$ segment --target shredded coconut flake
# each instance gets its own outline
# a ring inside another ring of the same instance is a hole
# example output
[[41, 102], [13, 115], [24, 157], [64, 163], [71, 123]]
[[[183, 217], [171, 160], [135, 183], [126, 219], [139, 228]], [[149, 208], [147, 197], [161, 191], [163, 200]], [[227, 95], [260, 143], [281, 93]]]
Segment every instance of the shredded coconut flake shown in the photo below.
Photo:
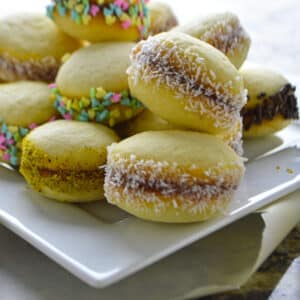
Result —
[[202, 40], [210, 44], [221, 51], [225, 54], [234, 55], [238, 51], [243, 51], [245, 46], [246, 48], [245, 41], [249, 40], [249, 36], [242, 27], [238, 19], [234, 18], [229, 19], [220, 19], [210, 26], [201, 37], [201, 41]]

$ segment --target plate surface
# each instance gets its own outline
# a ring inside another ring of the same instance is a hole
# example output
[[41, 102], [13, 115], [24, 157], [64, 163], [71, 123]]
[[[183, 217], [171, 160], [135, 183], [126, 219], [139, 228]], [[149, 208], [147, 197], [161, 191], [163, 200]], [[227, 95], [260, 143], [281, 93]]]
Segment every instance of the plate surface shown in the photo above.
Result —
[[[58, 203], [46, 199], [30, 191], [21, 177], [16, 173], [0, 168], [0, 221], [7, 227], [26, 240], [75, 275], [90, 285], [97, 287], [103, 287], [111, 284], [143, 268], [205, 236], [295, 190], [299, 187], [300, 177], [300, 151], [294, 146], [300, 139], [300, 131], [298, 125], [293, 125], [277, 135], [261, 141], [251, 141], [246, 143], [246, 154], [249, 159], [245, 177], [226, 214], [215, 218], [203, 223], [181, 225], [163, 224], [142, 221], [126, 214], [114, 207], [104, 203], [97, 203], [78, 206]], [[264, 157], [256, 158], [265, 153]]]

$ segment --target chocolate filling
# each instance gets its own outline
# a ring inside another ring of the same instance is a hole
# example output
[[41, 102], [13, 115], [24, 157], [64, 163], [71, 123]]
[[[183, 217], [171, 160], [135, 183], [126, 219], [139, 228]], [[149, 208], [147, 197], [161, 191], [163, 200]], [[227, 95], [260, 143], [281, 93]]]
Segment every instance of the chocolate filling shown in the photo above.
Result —
[[51, 82], [55, 81], [56, 76], [59, 68], [59, 64], [57, 62], [54, 58], [48, 57], [40, 60], [36, 60], [20, 61], [16, 58], [12, 58], [6, 55], [0, 55], [0, 79], [6, 81], [27, 80], [40, 81]]
[[226, 192], [231, 191], [237, 189], [237, 184], [233, 183], [224, 183], [226, 182], [218, 183], [214, 182], [206, 183], [202, 181], [194, 182], [177, 182], [170, 179], [158, 179], [156, 180], [152, 178], [146, 180], [138, 179], [137, 176], [133, 176], [129, 174], [118, 171], [112, 168], [106, 173], [107, 178], [107, 182], [115, 187], [125, 189], [132, 192], [138, 191], [142, 191], [144, 193], [155, 193], [159, 194], [163, 196], [174, 197], [180, 197], [187, 198], [198, 201], [207, 198], [216, 197]]
[[277, 116], [281, 116], [285, 119], [299, 119], [297, 100], [295, 93], [296, 88], [288, 83], [277, 93], [270, 96], [268, 96], [263, 92], [257, 95], [257, 99], [262, 101], [252, 108], [244, 107], [241, 112], [243, 119], [243, 124], [244, 130], [249, 130], [254, 124], [259, 125], [265, 120], [271, 121]]

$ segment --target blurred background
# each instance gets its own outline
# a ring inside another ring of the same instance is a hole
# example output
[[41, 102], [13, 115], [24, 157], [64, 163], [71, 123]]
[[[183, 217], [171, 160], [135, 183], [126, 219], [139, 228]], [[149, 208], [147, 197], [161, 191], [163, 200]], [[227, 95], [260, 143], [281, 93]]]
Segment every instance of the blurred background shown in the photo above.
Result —
[[[297, 28], [300, 27], [300, 0], [275, 0], [277, 1], [257, 0], [159, 0], [172, 6], [179, 19], [180, 23], [184, 23], [198, 17], [200, 18], [211, 13], [229, 11], [236, 13], [244, 26], [248, 31], [252, 39], [252, 46], [249, 53], [248, 62], [259, 64], [272, 69], [277, 70], [284, 74], [295, 84], [300, 88], [300, 33]], [[10, 2], [6, 1], [5, 5], [1, 5], [0, 16], [22, 11], [34, 11], [43, 13], [46, 5], [50, 3], [50, 0], [15, 0]]]

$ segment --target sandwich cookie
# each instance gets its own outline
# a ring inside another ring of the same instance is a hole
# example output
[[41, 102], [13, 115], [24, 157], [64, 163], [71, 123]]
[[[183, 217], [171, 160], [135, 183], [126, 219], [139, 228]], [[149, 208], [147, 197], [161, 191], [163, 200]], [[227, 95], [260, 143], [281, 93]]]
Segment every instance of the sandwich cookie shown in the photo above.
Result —
[[149, 3], [149, 10], [150, 20], [149, 35], [155, 35], [159, 33], [168, 31], [179, 24], [176, 16], [172, 9], [169, 5], [162, 2], [154, 1]]
[[129, 54], [134, 44], [127, 42], [109, 42], [105, 43], [94, 44], [88, 47], [80, 49], [69, 58], [61, 68], [56, 79], [56, 84], [51, 85], [52, 91], [52, 100], [56, 108], [63, 118], [69, 120], [75, 120], [87, 122], [98, 122], [112, 127], [118, 123], [130, 119], [143, 110], [143, 106], [129, 91], [126, 70], [130, 64]]
[[33, 14], [25, 14], [23, 15], [13, 15], [0, 20], [0, 80], [8, 81], [29, 80], [53, 82], [60, 66], [62, 57], [67, 53], [70, 53], [79, 48], [81, 43], [65, 34], [50, 20], [45, 16]]
[[183, 32], [210, 44], [225, 54], [236, 68], [240, 68], [244, 61], [246, 60], [251, 43], [251, 40], [248, 34], [242, 25], [238, 17], [232, 13], [227, 12], [208, 16], [205, 18], [196, 20], [176, 28], [173, 30]]
[[246, 90], [244, 89], [242, 77], [224, 54], [208, 44], [180, 32], [168, 32], [157, 35], [139, 43], [133, 50], [131, 56], [131, 65], [128, 70], [130, 91], [136, 97], [150, 110], [158, 116], [179, 127], [208, 133], [223, 137], [224, 141], [235, 132], [241, 131], [241, 119], [240, 112], [246, 101]]
[[83, 202], [94, 201], [103, 199], [103, 194], [104, 172], [103, 166], [106, 162], [107, 151], [106, 147], [113, 143], [118, 141], [118, 137], [111, 129], [99, 124], [85, 123], [73, 121], [59, 120], [41, 126], [30, 133], [23, 141], [23, 155], [21, 163], [20, 171], [32, 189], [49, 198], [60, 201], [67, 202]]
[[288, 126], [293, 120], [297, 120], [299, 118], [299, 114], [297, 100], [295, 93], [296, 87], [291, 84], [285, 77], [280, 74], [270, 70], [262, 68], [254, 68], [252, 69], [242, 69], [241, 74], [243, 77], [245, 86], [248, 91], [248, 101], [241, 113], [243, 118], [243, 136], [246, 138], [252, 138], [265, 136], [276, 132]]
[[210, 218], [218, 214], [226, 213], [226, 208], [239, 184], [244, 172], [243, 161], [234, 151], [218, 138], [211, 135], [195, 132], [170, 130], [168, 131], [150, 131], [138, 134], [109, 147], [105, 181], [105, 196], [110, 203], [140, 218], [153, 221], [172, 223], [184, 223], [202, 221]]

